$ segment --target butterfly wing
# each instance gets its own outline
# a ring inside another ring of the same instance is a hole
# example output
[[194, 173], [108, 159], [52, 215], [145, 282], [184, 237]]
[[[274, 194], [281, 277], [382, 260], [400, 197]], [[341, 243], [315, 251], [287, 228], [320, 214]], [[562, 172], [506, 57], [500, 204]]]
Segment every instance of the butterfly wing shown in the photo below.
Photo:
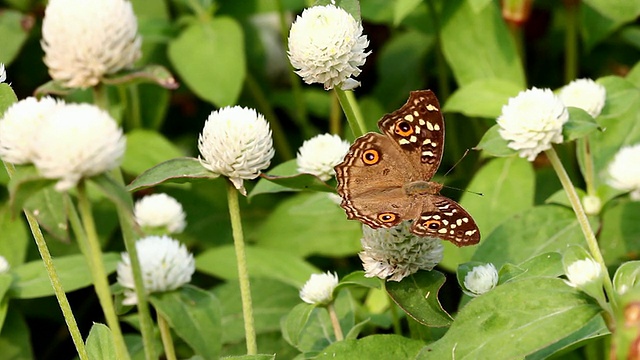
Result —
[[464, 246], [477, 244], [480, 240], [480, 232], [474, 220], [466, 210], [461, 207], [458, 203], [446, 197], [439, 195], [430, 195], [424, 199], [427, 201], [420, 215], [414, 221], [411, 228], [412, 233], [422, 236], [434, 237], [449, 241], [458, 246]]

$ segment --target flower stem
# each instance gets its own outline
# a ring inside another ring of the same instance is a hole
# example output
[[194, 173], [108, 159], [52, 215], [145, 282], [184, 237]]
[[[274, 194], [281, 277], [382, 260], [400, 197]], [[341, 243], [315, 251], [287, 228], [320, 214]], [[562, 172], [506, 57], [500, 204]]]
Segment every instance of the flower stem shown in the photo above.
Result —
[[84, 228], [86, 247], [90, 260], [88, 265], [92, 274], [95, 290], [104, 313], [107, 324], [111, 330], [118, 358], [125, 360], [130, 359], [116, 313], [115, 308], [111, 294], [102, 256], [100, 245], [91, 208], [91, 205], [86, 192], [86, 184], [84, 180], [81, 180], [77, 187], [79, 211]]
[[330, 114], [329, 123], [329, 133], [334, 134], [341, 135], [341, 115], [340, 102], [335, 92], [331, 98]]
[[335, 336], [337, 341], [341, 341], [344, 340], [344, 336], [337, 315], [333, 302], [332, 302], [327, 305], [327, 309], [329, 313], [331, 321]]
[[440, 19], [440, 15], [437, 10], [433, 0], [426, 1], [430, 14], [430, 20], [436, 32], [435, 49], [435, 59], [437, 71], [436, 71], [438, 82], [439, 95], [441, 99], [446, 99], [450, 96], [449, 75], [449, 71], [442, 49], [441, 34]]
[[578, 28], [578, 19], [579, 1], [575, 0], [566, 0], [564, 1], [566, 12], [566, 22], [565, 45], [565, 62], [564, 66], [565, 80], [564, 78], [566, 84], [577, 77], [578, 57], [578, 40], [577, 36]]
[[[78, 355], [81, 360], [88, 360], [89, 358], [79, 329], [70, 305], [63, 288], [53, 262], [52, 257], [49, 251], [45, 240], [36, 218], [32, 214], [25, 210], [23, 210], [36, 244], [39, 253], [41, 257], [53, 288], [57, 300]], [[14, 176], [15, 172], [15, 168], [12, 164], [4, 163], [8, 174], [10, 178]]]
[[583, 153], [584, 170], [584, 174], [583, 174], [586, 186], [587, 194], [591, 196], [596, 196], [596, 191], [594, 182], [593, 158], [590, 150], [590, 146], [588, 137], [585, 137], [578, 142], [578, 146], [580, 146]]
[[604, 272], [604, 287], [605, 291], [614, 311], [616, 310], [615, 296], [611, 279], [609, 276], [607, 268], [603, 258], [597, 241], [581, 202], [575, 189], [555, 150], [552, 148], [545, 151], [566, 193], [574, 211], [586, 240], [590, 252], [594, 259], [601, 265]]
[[334, 87], [334, 90], [339, 100], [352, 131], [355, 136], [358, 137], [366, 133], [366, 127], [363, 120], [359, 107], [352, 92], [343, 90], [338, 87]]
[[169, 325], [165, 318], [158, 312], [157, 315], [157, 322], [164, 348], [165, 356], [167, 360], [177, 360], [174, 345], [172, 339]]
[[255, 330], [249, 277], [246, 258], [239, 204], [237, 190], [231, 182], [227, 180], [227, 196], [234, 243], [237, 262], [240, 289], [243, 313], [247, 352], [248, 356], [257, 354], [257, 346]]

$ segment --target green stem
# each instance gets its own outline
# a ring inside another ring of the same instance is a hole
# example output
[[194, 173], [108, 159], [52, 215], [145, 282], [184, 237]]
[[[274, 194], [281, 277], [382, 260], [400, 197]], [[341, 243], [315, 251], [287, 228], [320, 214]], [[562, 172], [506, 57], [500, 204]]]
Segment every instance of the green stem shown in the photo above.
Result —
[[366, 133], [366, 127], [363, 120], [360, 110], [353, 94], [351, 91], [344, 91], [338, 87], [334, 87], [334, 90], [339, 100], [348, 122], [354, 135], [358, 137]]
[[231, 182], [227, 180], [227, 193], [229, 210], [236, 256], [241, 297], [247, 350], [247, 355], [253, 355], [257, 354], [257, 346], [255, 330], [249, 277], [247, 265], [241, 220], [238, 196], [237, 190]]
[[565, 1], [566, 17], [565, 49], [565, 66], [564, 70], [565, 74], [565, 84], [573, 80], [577, 77], [578, 59], [578, 18], [579, 2], [572, 0]]
[[[88, 360], [89, 358], [79, 329], [69, 302], [61, 283], [45, 240], [36, 218], [32, 214], [25, 210], [23, 210], [36, 244], [38, 250], [53, 288], [57, 300], [78, 355], [81, 360]], [[5, 167], [10, 178], [14, 176], [15, 172], [14, 166], [8, 163], [4, 163]]]
[[127, 92], [124, 96], [125, 98], [130, 99], [130, 107], [125, 107], [130, 109], [129, 114], [129, 129], [139, 129], [143, 128], [143, 125], [141, 117], [141, 108], [138, 85], [128, 85], [126, 88]]
[[344, 340], [344, 336], [339, 321], [334, 305], [333, 301], [327, 305], [327, 309], [329, 313], [331, 321], [335, 336], [337, 341], [341, 341]]
[[81, 217], [86, 237], [86, 248], [89, 254], [89, 266], [92, 274], [95, 290], [104, 313], [107, 324], [111, 330], [117, 354], [118, 359], [126, 360], [130, 359], [117, 316], [115, 312], [115, 308], [111, 294], [102, 256], [101, 248], [96, 230], [90, 203], [86, 191], [86, 183], [82, 179], [77, 186], [79, 212]]
[[176, 356], [169, 325], [163, 316], [158, 312], [157, 315], [157, 322], [160, 332], [164, 348], [165, 356], [167, 360], [177, 360]]
[[604, 272], [604, 288], [613, 310], [615, 314], [616, 309], [615, 296], [611, 279], [609, 276], [607, 268], [599, 247], [598, 243], [578, 195], [572, 183], [555, 150], [552, 148], [545, 152], [553, 167], [566, 193], [576, 215], [579, 224], [585, 237], [589, 250], [592, 256], [601, 266]]
[[591, 155], [589, 139], [586, 137], [582, 139], [578, 143], [583, 153], [584, 171], [584, 177], [586, 185], [587, 194], [591, 196], [596, 196], [594, 167], [592, 153]]
[[107, 95], [106, 87], [102, 84], [98, 84], [92, 88], [93, 90], [94, 104], [99, 107], [99, 108], [108, 112], [109, 104], [108, 93]]
[[426, 1], [431, 15], [430, 19], [436, 32], [435, 51], [436, 73], [438, 80], [439, 95], [440, 99], [447, 99], [450, 93], [449, 78], [449, 71], [442, 49], [441, 35], [440, 18], [433, 0]]
[[341, 118], [340, 103], [338, 98], [335, 92], [331, 98], [331, 106], [330, 110], [329, 129], [331, 134], [341, 134]]

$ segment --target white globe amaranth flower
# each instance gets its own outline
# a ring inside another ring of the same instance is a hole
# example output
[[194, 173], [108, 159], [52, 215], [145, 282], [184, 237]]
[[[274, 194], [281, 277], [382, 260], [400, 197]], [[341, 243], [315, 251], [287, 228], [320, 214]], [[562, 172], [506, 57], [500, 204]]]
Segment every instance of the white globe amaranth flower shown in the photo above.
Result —
[[39, 144], [34, 140], [46, 118], [64, 105], [64, 102], [56, 100], [50, 97], [45, 97], [39, 100], [33, 97], [28, 97], [10, 106], [6, 111], [3, 117], [0, 121], [0, 158], [7, 162], [15, 164], [25, 164], [33, 162], [34, 153]]
[[299, 172], [312, 174], [318, 176], [321, 180], [326, 181], [335, 175], [334, 167], [342, 162], [350, 147], [349, 142], [341, 139], [338, 135], [326, 134], [321, 134], [303, 142], [302, 146], [299, 148], [296, 159]]
[[[186, 248], [184, 244], [168, 236], [149, 236], [136, 241], [136, 249], [140, 263], [144, 286], [147, 294], [157, 292], [172, 291], [191, 281], [191, 277], [195, 271], [195, 262], [193, 256]], [[130, 257], [128, 253], [122, 253], [122, 260], [117, 266], [117, 282], [125, 288], [123, 304], [128, 305], [137, 305], [137, 297], [135, 293], [133, 276]]]
[[479, 296], [493, 289], [497, 285], [499, 277], [498, 276], [498, 271], [492, 263], [489, 263], [484, 265], [475, 266], [471, 271], [467, 273], [464, 279], [464, 287], [469, 291], [471, 296]]
[[312, 274], [309, 280], [303, 286], [299, 293], [300, 298], [307, 303], [317, 305], [325, 305], [330, 303], [333, 299], [333, 292], [339, 282], [338, 277], [336, 273], [327, 272], [320, 274]]
[[226, 176], [242, 194], [247, 195], [242, 181], [257, 178], [264, 169], [268, 168], [275, 153], [269, 124], [262, 115], [251, 109], [238, 106], [221, 108], [211, 113], [206, 122], [198, 141], [198, 147], [201, 154], [200, 161], [205, 168], [217, 175]]
[[9, 272], [10, 268], [10, 265], [4, 256], [0, 256], [0, 274], [3, 274]]
[[339, 85], [345, 90], [357, 87], [359, 83], [350, 77], [361, 74], [360, 66], [364, 65], [366, 58], [371, 52], [364, 52], [369, 43], [366, 36], [362, 34], [363, 30], [361, 23], [355, 20], [348, 12], [334, 5], [312, 7], [304, 10], [301, 15], [297, 17], [290, 30], [288, 43], [289, 47], [288, 53], [290, 61], [296, 72], [307, 84], [321, 83], [327, 91]]
[[59, 191], [65, 191], [75, 186], [80, 179], [97, 175], [117, 167], [121, 162], [125, 149], [126, 141], [121, 130], [113, 118], [106, 112], [95, 106], [87, 104], [66, 104], [47, 116], [33, 140], [35, 144], [34, 149], [33, 162], [39, 172], [43, 177], [51, 179], [59, 179], [55, 187]]
[[640, 143], [632, 146], [627, 146], [620, 149], [608, 167], [608, 184], [613, 188], [624, 191], [630, 191], [630, 198], [636, 201], [640, 200], [640, 167], [637, 165], [640, 164]]
[[421, 270], [431, 270], [442, 260], [444, 248], [440, 239], [433, 238], [419, 237], [410, 232], [410, 222], [404, 222], [394, 228], [373, 229], [363, 224], [363, 235], [361, 242], [363, 249], [359, 256], [363, 263], [366, 277], [375, 277], [395, 281], [400, 281], [404, 278]]
[[568, 112], [560, 99], [549, 89], [540, 89], [534, 88], [520, 92], [516, 97], [510, 98], [507, 104], [502, 107], [502, 113], [497, 119], [497, 123], [500, 127], [499, 132], [500, 136], [509, 142], [508, 147], [517, 151], [520, 157], [533, 161], [540, 152], [550, 149], [553, 143], [559, 143], [563, 142], [562, 128], [569, 118]]
[[597, 215], [600, 211], [602, 207], [602, 203], [599, 197], [595, 195], [586, 195], [582, 198], [582, 202], [585, 212], [589, 215]]
[[571, 82], [560, 90], [559, 97], [566, 107], [567, 106], [581, 108], [595, 118], [600, 114], [605, 104], [606, 98], [606, 91], [605, 87], [590, 79], [578, 79]]
[[602, 268], [600, 264], [592, 259], [588, 258], [586, 259], [578, 260], [567, 266], [566, 275], [568, 279], [567, 284], [573, 287], [581, 287], [588, 283], [589, 283], [598, 279], [602, 276]]
[[137, 21], [130, 2], [123, 0], [49, 0], [42, 25], [42, 47], [45, 53], [44, 61], [48, 68], [50, 76], [55, 80], [62, 82], [64, 86], [73, 88], [78, 87], [84, 88], [97, 85], [104, 76], [132, 66], [140, 56], [141, 39], [137, 32]]
[[5, 67], [3, 63], [0, 63], [0, 83], [2, 83], [6, 80], [6, 76]]
[[163, 193], [158, 193], [145, 196], [136, 202], [134, 208], [134, 216], [138, 224], [144, 228], [165, 230], [169, 233], [179, 233], [183, 231], [186, 226], [186, 216], [180, 203], [175, 198]]

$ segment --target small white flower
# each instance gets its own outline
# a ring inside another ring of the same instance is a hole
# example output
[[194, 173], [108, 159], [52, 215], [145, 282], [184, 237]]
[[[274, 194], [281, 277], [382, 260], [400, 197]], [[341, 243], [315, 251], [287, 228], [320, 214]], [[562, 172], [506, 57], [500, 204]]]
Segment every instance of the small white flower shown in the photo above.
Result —
[[[167, 236], [149, 236], [136, 241], [136, 247], [143, 277], [144, 287], [147, 293], [162, 292], [174, 290], [191, 281], [191, 277], [195, 271], [195, 264], [193, 256], [180, 242]], [[117, 267], [117, 280], [125, 289], [124, 293], [125, 297], [123, 304], [128, 305], [136, 305], [137, 299], [134, 288], [134, 283], [130, 257], [128, 253], [122, 253], [122, 260]]]
[[94, 176], [119, 166], [125, 150], [125, 139], [121, 130], [113, 118], [106, 112], [93, 105], [85, 104], [66, 104], [47, 116], [33, 139], [34, 155], [33, 162], [41, 175], [46, 178], [59, 180], [55, 187], [59, 191], [65, 191], [75, 186], [81, 178]]
[[334, 167], [342, 161], [347, 153], [350, 146], [349, 142], [343, 140], [337, 135], [325, 134], [321, 134], [303, 142], [302, 146], [299, 148], [296, 159], [299, 172], [312, 174], [318, 176], [321, 180], [326, 181], [335, 175]]
[[540, 152], [551, 148], [551, 143], [559, 143], [563, 142], [562, 131], [563, 124], [567, 122], [569, 117], [566, 108], [560, 99], [549, 89], [541, 89], [534, 88], [521, 92], [515, 97], [509, 99], [508, 103], [502, 107], [502, 113], [497, 120], [500, 136], [509, 142], [508, 147], [518, 151], [520, 157], [533, 161]]
[[636, 144], [636, 145], [624, 147], [618, 151], [608, 168], [608, 184], [613, 188], [624, 191], [631, 191], [630, 198], [637, 201], [640, 200], [640, 167], [637, 165], [640, 164], [640, 144]]
[[599, 263], [589, 258], [581, 260], [578, 260], [569, 265], [566, 270], [566, 275], [568, 279], [567, 284], [573, 287], [581, 287], [586, 284], [596, 280], [600, 278], [602, 274], [602, 269]]
[[90, 87], [98, 84], [103, 77], [129, 67], [140, 57], [141, 38], [137, 33], [137, 21], [130, 2], [123, 0], [50, 0], [46, 8], [42, 26], [42, 47], [45, 53], [44, 61], [52, 78], [61, 82], [68, 87]]
[[7, 162], [15, 164], [25, 164], [33, 162], [35, 150], [39, 145], [34, 139], [39, 131], [46, 118], [65, 104], [50, 97], [45, 97], [39, 100], [33, 97], [29, 97], [11, 105], [6, 111], [3, 118], [0, 121], [0, 158]]
[[498, 284], [498, 273], [495, 267], [492, 263], [487, 263], [489, 264], [476, 266], [466, 274], [464, 281], [464, 286], [472, 295], [479, 296], [493, 289]]
[[559, 97], [565, 106], [577, 107], [582, 109], [588, 113], [594, 118], [598, 116], [604, 106], [606, 98], [606, 89], [601, 85], [590, 79], [579, 79], [571, 82], [560, 90]]
[[161, 228], [165, 229], [169, 233], [179, 233], [183, 231], [186, 226], [185, 214], [181, 204], [174, 198], [163, 193], [159, 193], [146, 196], [136, 202], [134, 209], [134, 215], [137, 223], [144, 228], [156, 229]]
[[289, 35], [289, 49], [288, 54], [292, 65], [307, 84], [316, 83], [324, 83], [324, 88], [328, 90], [347, 81], [343, 89], [355, 88], [359, 83], [350, 78], [361, 73], [359, 66], [363, 66], [370, 52], [364, 52], [369, 43], [366, 36], [362, 34], [363, 30], [362, 25], [344, 10], [333, 5], [312, 7], [304, 10], [291, 27]]
[[411, 224], [407, 221], [393, 228], [372, 229], [363, 224], [363, 235], [361, 242], [363, 249], [359, 256], [363, 263], [366, 277], [375, 277], [396, 281], [400, 281], [404, 278], [420, 270], [431, 270], [442, 260], [444, 248], [440, 239], [419, 237], [409, 231]]
[[262, 115], [251, 109], [238, 106], [221, 108], [211, 113], [206, 122], [203, 130], [199, 137], [198, 146], [201, 155], [200, 162], [207, 169], [215, 174], [226, 176], [242, 194], [247, 194], [243, 184], [244, 179], [254, 179], [260, 175], [261, 170], [266, 169], [275, 153], [269, 125]]
[[333, 300], [333, 292], [339, 282], [338, 277], [336, 273], [327, 272], [320, 274], [312, 274], [309, 280], [303, 286], [299, 293], [300, 298], [306, 303], [318, 305], [325, 305], [329, 303]]
[[4, 82], [6, 80], [6, 76], [5, 67], [3, 63], [0, 63], [0, 83]]
[[3, 274], [9, 272], [10, 268], [10, 265], [4, 256], [0, 256], [0, 274]]
[[585, 195], [582, 200], [582, 203], [586, 213], [589, 215], [596, 215], [600, 212], [602, 205], [602, 203], [599, 197], [594, 195]]

